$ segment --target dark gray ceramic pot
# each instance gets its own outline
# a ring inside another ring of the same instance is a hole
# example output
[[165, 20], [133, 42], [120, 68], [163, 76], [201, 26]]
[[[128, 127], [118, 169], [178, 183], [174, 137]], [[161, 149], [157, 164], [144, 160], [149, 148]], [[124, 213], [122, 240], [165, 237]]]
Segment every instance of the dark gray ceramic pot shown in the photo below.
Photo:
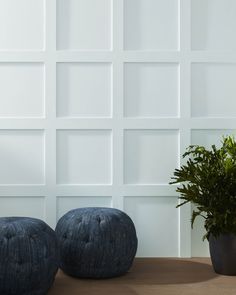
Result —
[[236, 235], [232, 234], [222, 234], [217, 237], [217, 238], [212, 235], [210, 235], [209, 240], [209, 245], [211, 258], [213, 266], [214, 269], [216, 273], [224, 275], [232, 275], [230, 276], [236, 275]]

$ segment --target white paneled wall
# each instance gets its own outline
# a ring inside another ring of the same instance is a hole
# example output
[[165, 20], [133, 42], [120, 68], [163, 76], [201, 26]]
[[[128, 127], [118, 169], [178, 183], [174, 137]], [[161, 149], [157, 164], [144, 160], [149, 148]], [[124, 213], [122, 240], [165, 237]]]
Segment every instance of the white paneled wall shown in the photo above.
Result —
[[200, 240], [203, 233], [201, 222], [191, 232], [190, 223], [191, 206], [175, 209], [179, 199], [175, 189], [168, 184], [174, 169], [182, 163], [181, 155], [190, 143], [209, 145], [219, 142], [221, 135], [235, 133], [236, 127], [236, 38], [236, 0], [0, 0], [0, 216], [16, 215], [42, 218], [54, 227], [59, 217], [72, 208], [88, 206], [112, 206], [126, 211], [134, 220], [139, 238], [138, 256], [197, 256], [208, 255], [208, 245]]

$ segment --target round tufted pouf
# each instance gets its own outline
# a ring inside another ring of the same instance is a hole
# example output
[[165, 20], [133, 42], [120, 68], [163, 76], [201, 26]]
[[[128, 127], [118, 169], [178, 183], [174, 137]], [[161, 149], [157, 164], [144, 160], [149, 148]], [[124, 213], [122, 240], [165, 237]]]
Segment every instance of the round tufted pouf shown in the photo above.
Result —
[[65, 214], [58, 222], [56, 229], [56, 234], [58, 239], [60, 256], [60, 268], [69, 275], [77, 277], [98, 278], [107, 278], [121, 275], [127, 272], [131, 266], [137, 250], [137, 240], [135, 228], [133, 223], [129, 216], [120, 210], [109, 208], [92, 207], [88, 208], [83, 208], [72, 210]]
[[0, 294], [5, 295], [45, 295], [51, 286], [58, 268], [58, 256], [57, 243], [55, 233], [46, 223], [41, 220], [27, 217], [6, 217], [4, 218], [0, 218]]

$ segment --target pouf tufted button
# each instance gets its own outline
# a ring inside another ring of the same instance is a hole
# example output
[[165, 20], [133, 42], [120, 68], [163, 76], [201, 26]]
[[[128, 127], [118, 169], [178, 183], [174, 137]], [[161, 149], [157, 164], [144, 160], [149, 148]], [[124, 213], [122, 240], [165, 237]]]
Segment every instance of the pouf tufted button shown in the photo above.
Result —
[[89, 208], [81, 208], [72, 210], [65, 214], [58, 222], [55, 230], [58, 239], [60, 256], [60, 268], [69, 275], [77, 277], [96, 278], [106, 278], [119, 276], [127, 272], [131, 266], [137, 250], [137, 242], [136, 231], [133, 223], [129, 216], [120, 210], [111, 208], [91, 207]]
[[0, 295], [45, 295], [53, 283], [58, 267], [58, 251], [55, 233], [46, 223], [38, 219], [26, 217], [5, 217], [0, 219]]

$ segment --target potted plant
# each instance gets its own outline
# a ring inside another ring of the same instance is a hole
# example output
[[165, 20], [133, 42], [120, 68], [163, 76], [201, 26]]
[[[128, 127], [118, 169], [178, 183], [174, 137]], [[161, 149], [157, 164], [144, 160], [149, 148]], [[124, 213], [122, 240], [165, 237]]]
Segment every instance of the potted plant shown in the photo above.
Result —
[[175, 169], [174, 176], [169, 184], [181, 184], [176, 191], [180, 193], [180, 198], [183, 202], [176, 207], [179, 207], [190, 202], [196, 205], [196, 209], [192, 213], [191, 223], [192, 227], [196, 217], [200, 216], [205, 219], [205, 224], [206, 234], [202, 239], [208, 239], [209, 243], [210, 253], [213, 266], [216, 273], [227, 275], [236, 275], [236, 143], [234, 137], [228, 136], [223, 138], [221, 146], [218, 148], [213, 144], [210, 149], [197, 145], [190, 145], [182, 157], [187, 159], [186, 164], [182, 165], [179, 169]]

